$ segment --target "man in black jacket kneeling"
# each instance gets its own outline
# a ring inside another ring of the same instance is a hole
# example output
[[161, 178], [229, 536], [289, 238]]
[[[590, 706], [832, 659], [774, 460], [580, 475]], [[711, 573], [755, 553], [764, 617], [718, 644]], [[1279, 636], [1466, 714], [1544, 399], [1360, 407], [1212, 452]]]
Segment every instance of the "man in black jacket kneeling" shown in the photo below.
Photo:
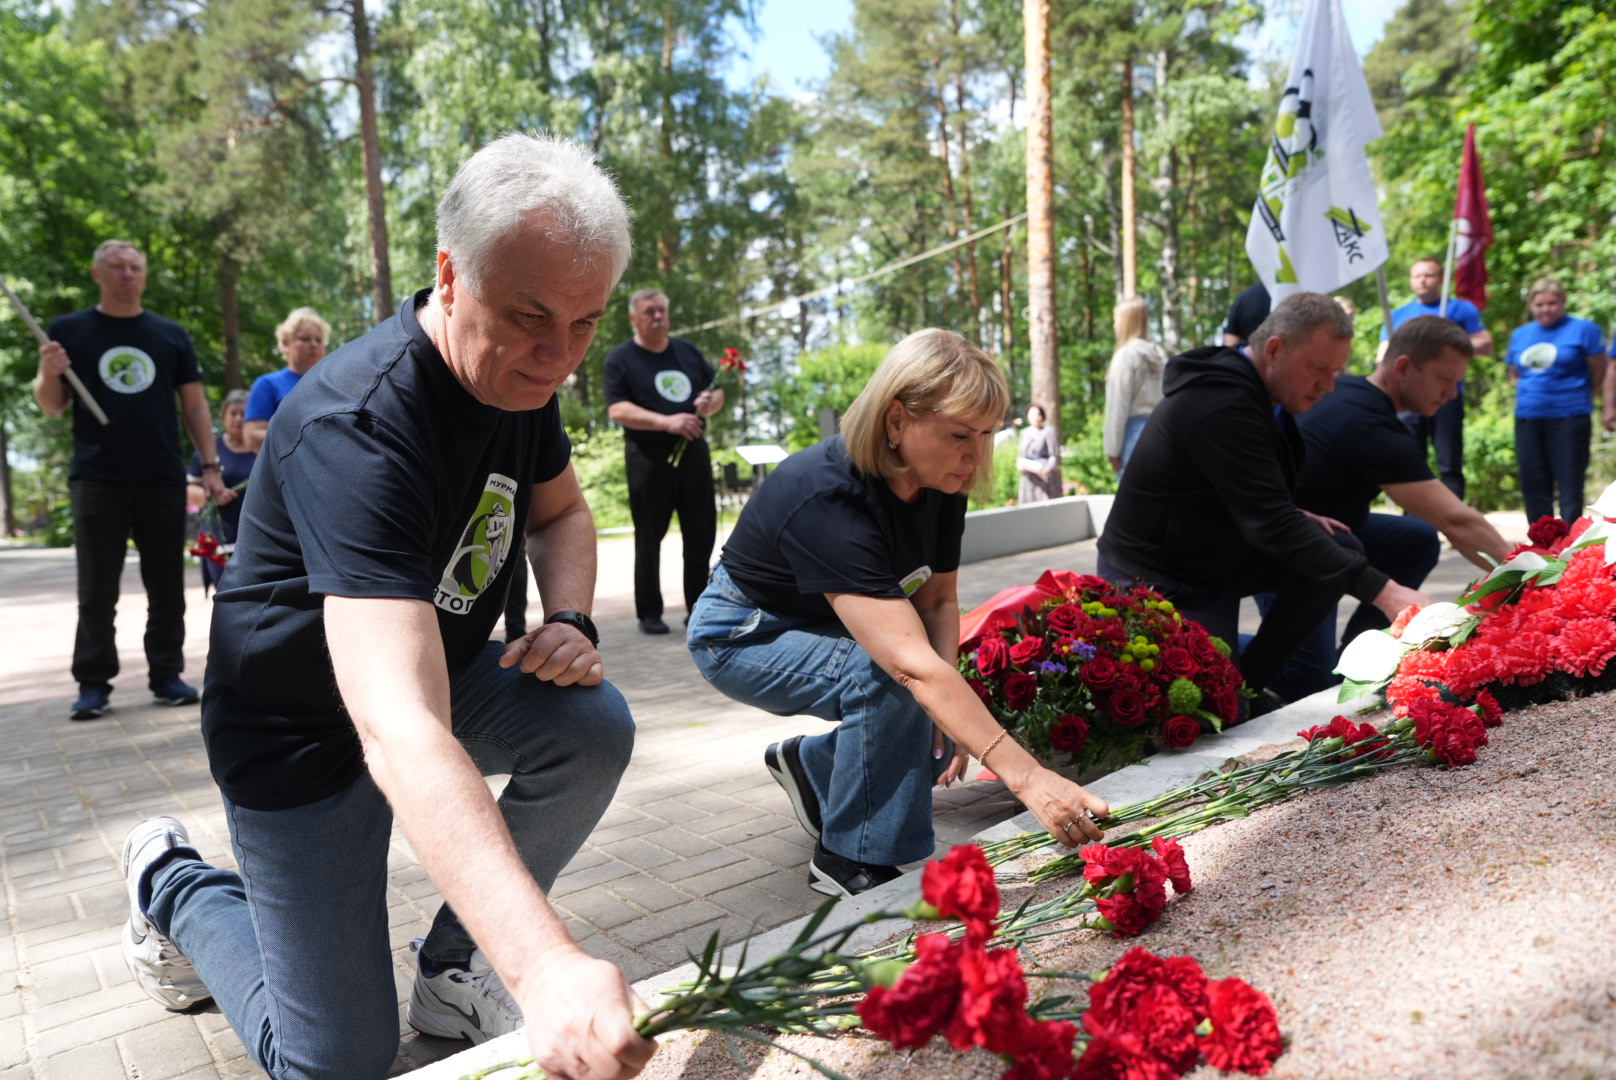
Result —
[[1180, 610], [1235, 647], [1241, 598], [1263, 591], [1277, 594], [1257, 634], [1238, 658], [1242, 675], [1259, 696], [1251, 711], [1258, 714], [1284, 701], [1269, 685], [1302, 641], [1344, 594], [1372, 603], [1392, 619], [1405, 605], [1430, 601], [1371, 566], [1360, 544], [1342, 523], [1298, 509], [1293, 498], [1305, 450], [1294, 419], [1330, 392], [1349, 361], [1352, 319], [1327, 295], [1297, 292], [1277, 306], [1244, 347], [1199, 348], [1172, 359], [1165, 369], [1164, 396], [1140, 439], [1099, 542], [1099, 573], [1116, 584], [1148, 583]]

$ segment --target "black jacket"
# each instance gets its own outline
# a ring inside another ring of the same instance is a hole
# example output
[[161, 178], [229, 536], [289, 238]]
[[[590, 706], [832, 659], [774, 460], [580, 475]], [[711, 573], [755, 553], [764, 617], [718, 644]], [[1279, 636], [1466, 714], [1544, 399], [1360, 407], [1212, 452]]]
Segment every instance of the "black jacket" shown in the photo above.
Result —
[[1371, 601], [1390, 578], [1363, 558], [1340, 547], [1295, 506], [1294, 493], [1305, 450], [1293, 416], [1275, 410], [1252, 362], [1236, 349], [1208, 346], [1171, 359], [1164, 371], [1164, 395], [1131, 456], [1098, 548], [1117, 570], [1145, 579], [1206, 586], [1230, 576], [1254, 553], [1289, 566], [1308, 577], [1336, 587], [1360, 600]]

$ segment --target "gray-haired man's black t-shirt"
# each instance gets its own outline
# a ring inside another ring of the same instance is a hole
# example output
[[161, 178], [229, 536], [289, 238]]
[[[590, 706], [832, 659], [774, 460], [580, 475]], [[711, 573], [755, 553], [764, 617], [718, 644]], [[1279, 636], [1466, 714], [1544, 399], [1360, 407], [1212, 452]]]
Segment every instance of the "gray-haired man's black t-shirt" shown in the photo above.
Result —
[[417, 320], [431, 290], [423, 290], [397, 316], [324, 359], [275, 413], [243, 509], [236, 552], [215, 598], [202, 718], [212, 773], [230, 802], [252, 809], [273, 810], [315, 802], [345, 789], [364, 770], [357, 735], [340, 699], [327, 647], [323, 617], [324, 597], [416, 599], [434, 604], [449, 671], [455, 671], [479, 654], [499, 620], [534, 484], [554, 479], [566, 468], [571, 452], [555, 399], [533, 412], [508, 412], [479, 403], [458, 382]]

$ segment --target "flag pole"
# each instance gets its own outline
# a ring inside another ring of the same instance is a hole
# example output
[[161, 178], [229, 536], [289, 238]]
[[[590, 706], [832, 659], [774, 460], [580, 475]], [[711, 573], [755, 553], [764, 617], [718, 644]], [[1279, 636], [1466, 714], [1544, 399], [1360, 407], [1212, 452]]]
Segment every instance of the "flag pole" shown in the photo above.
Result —
[[[109, 418], [73, 370], [69, 367], [63, 374], [78, 396], [80, 400], [102, 425], [109, 425]], [[0, 288], [42, 346], [49, 343], [49, 337], [40, 327], [20, 300], [8, 286], [3, 277], [0, 277]]]
[[1457, 229], [1458, 222], [1456, 218], [1451, 220], [1446, 255], [1443, 265], [1444, 269], [1439, 313], [1440, 317], [1446, 317], [1451, 285], [1453, 274], [1453, 261], [1456, 247]]
[[1389, 292], [1383, 263], [1376, 268], [1375, 274], [1380, 302], [1382, 309], [1385, 329], [1389, 338], [1392, 330], [1392, 314], [1389, 299]]

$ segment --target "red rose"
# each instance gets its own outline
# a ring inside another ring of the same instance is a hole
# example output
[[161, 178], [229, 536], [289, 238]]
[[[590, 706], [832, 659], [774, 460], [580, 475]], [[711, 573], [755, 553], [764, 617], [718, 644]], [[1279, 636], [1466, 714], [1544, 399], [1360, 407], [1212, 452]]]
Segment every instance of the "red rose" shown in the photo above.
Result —
[[1065, 1021], [1037, 1021], [1027, 1017], [1016, 1036], [1016, 1045], [1013, 1051], [1015, 1064], [1000, 1080], [1063, 1080], [1070, 1075], [1074, 1066], [1073, 1049], [1076, 1033], [1075, 1025]]
[[1010, 656], [1013, 663], [1018, 666], [1024, 667], [1029, 664], [1043, 659], [1047, 653], [1045, 641], [1041, 638], [1028, 636], [1016, 643], [1010, 650]]
[[1224, 688], [1209, 694], [1213, 710], [1225, 724], [1233, 724], [1238, 720], [1239, 710], [1239, 697], [1235, 688]]
[[1144, 722], [1146, 711], [1146, 702], [1139, 690], [1129, 687], [1120, 688], [1110, 696], [1107, 707], [1112, 716], [1118, 723], [1130, 727], [1138, 726]]
[[1199, 722], [1187, 716], [1180, 715], [1170, 718], [1161, 728], [1161, 737], [1164, 745], [1169, 748], [1184, 748], [1193, 745], [1197, 740], [1201, 732]]
[[1210, 1064], [1225, 1071], [1241, 1071], [1258, 1076], [1265, 1074], [1284, 1049], [1276, 1014], [1268, 997], [1240, 980], [1231, 978], [1211, 983], [1209, 989], [1209, 1013], [1213, 1028], [1212, 1033], [1202, 1040], [1201, 1049]]
[[1169, 880], [1178, 894], [1189, 893], [1193, 888], [1188, 864], [1178, 840], [1158, 836], [1151, 839], [1152, 848], [1162, 865]]
[[891, 989], [881, 986], [873, 987], [856, 1009], [864, 1027], [899, 1049], [921, 1047], [942, 1029], [954, 1012], [960, 993], [960, 957], [964, 950], [963, 944], [951, 941], [946, 933], [919, 935], [915, 941], [916, 959]]
[[1089, 733], [1088, 724], [1081, 718], [1074, 715], [1066, 715], [1057, 718], [1049, 727], [1049, 736], [1051, 745], [1055, 750], [1072, 754], [1081, 752]]
[[1158, 668], [1167, 678], [1191, 678], [1198, 673], [1199, 667], [1187, 648], [1176, 646], [1170, 646], [1163, 649], [1158, 659]]
[[957, 1050], [980, 1046], [993, 1053], [1012, 1053], [1025, 1018], [1027, 991], [1015, 948], [987, 950], [966, 948], [960, 963], [961, 986], [959, 1003], [945, 1031], [946, 1038]]
[[978, 647], [975, 658], [975, 663], [980, 674], [986, 678], [993, 678], [1004, 672], [1010, 666], [1010, 649], [1001, 636], [994, 635], [984, 639]]
[[984, 705], [991, 705], [991, 694], [985, 685], [980, 681], [971, 679], [967, 679], [967, 684]]
[[967, 926], [968, 940], [980, 945], [991, 937], [1000, 906], [1000, 898], [993, 871], [981, 849], [971, 844], [956, 845], [942, 860], [930, 862], [924, 868], [922, 878], [922, 898], [946, 918], [958, 918]]
[[1177, 1080], [1180, 1074], [1151, 1054], [1136, 1033], [1098, 1020], [1091, 1010], [1083, 1016], [1083, 1024], [1091, 1038], [1072, 1075], [1075, 1080]]
[[1201, 664], [1211, 664], [1223, 659], [1223, 655], [1212, 642], [1210, 636], [1197, 625], [1194, 632], [1184, 635], [1183, 642], [1195, 661]]
[[1529, 527], [1528, 537], [1532, 544], [1550, 550], [1556, 542], [1568, 535], [1570, 528], [1563, 520], [1549, 515], [1543, 515]]
[[1086, 592], [1109, 593], [1113, 588], [1112, 584], [1100, 576], [1084, 574], [1077, 577], [1075, 584], [1076, 591]]
[[1008, 707], [1013, 710], [1023, 710], [1032, 704], [1037, 695], [1037, 680], [1034, 675], [1023, 673], [1014, 673], [1007, 677], [1002, 686]]
[[1080, 608], [1071, 604], [1060, 604], [1050, 610], [1045, 616], [1045, 621], [1049, 628], [1061, 634], [1071, 634], [1075, 633], [1086, 617]]

